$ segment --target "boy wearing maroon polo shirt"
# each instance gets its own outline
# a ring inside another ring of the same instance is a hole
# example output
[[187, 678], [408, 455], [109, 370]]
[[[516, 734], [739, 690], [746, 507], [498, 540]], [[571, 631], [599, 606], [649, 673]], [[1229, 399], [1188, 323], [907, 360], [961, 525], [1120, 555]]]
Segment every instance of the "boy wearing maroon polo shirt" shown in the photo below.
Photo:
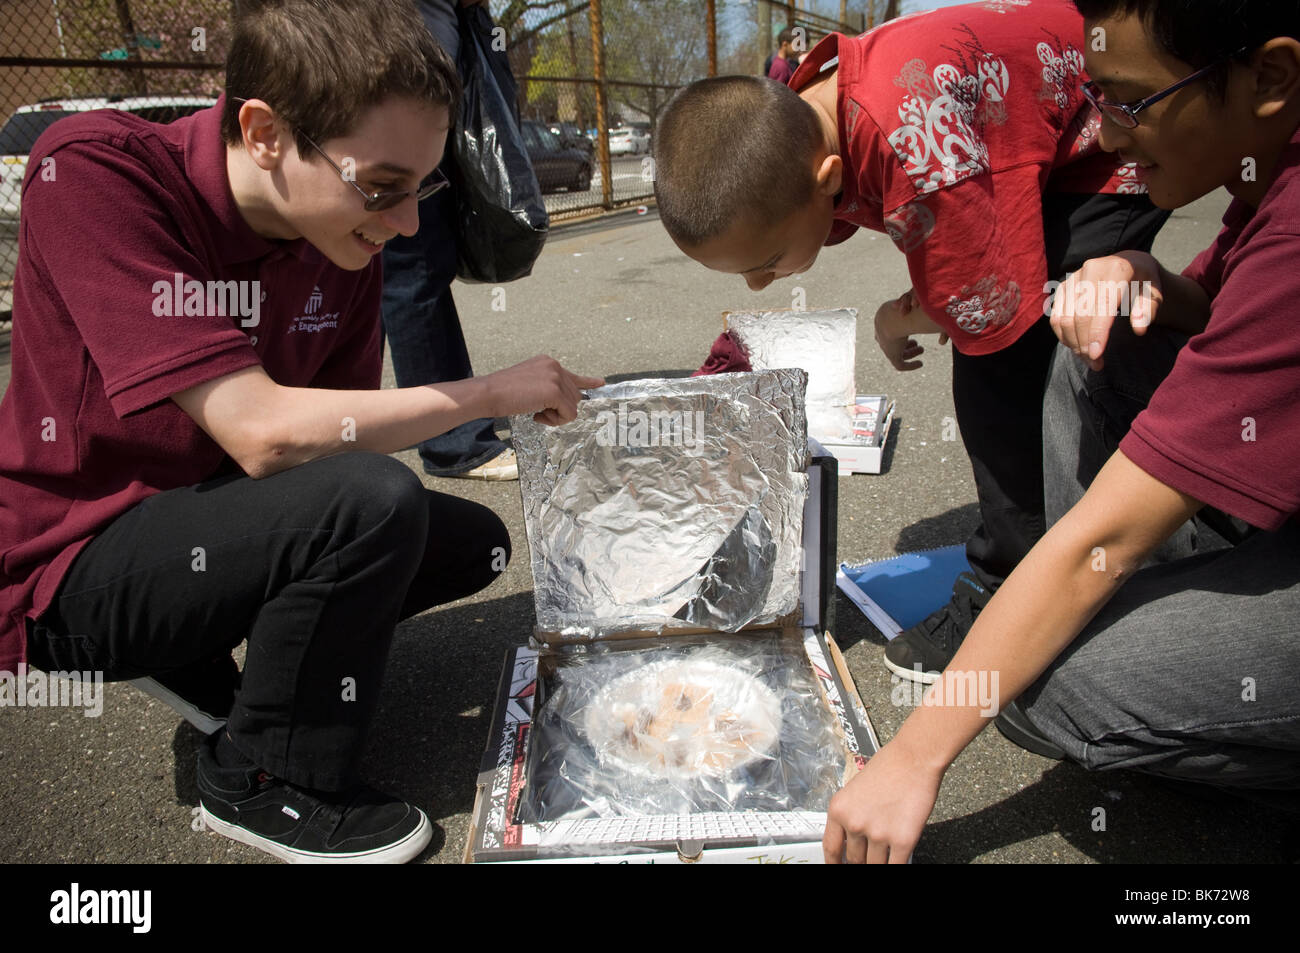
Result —
[[[573, 419], [580, 387], [596, 384], [540, 357], [499, 373], [461, 382], [381, 391], [380, 258], [385, 239], [417, 229], [416, 202], [445, 184], [433, 178], [460, 90], [454, 68], [405, 1], [273, 0], [250, 6], [237, 23], [227, 64], [227, 91], [216, 107], [164, 127], [106, 111], [56, 123], [34, 146], [24, 196], [15, 291], [12, 380], [0, 410], [0, 670], [102, 671], [106, 679], [148, 678], [226, 724], [202, 745], [197, 778], [208, 826], [290, 861], [404, 861], [420, 853], [432, 834], [423, 811], [362, 785], [356, 771], [379, 692], [388, 645], [398, 620], [488, 586], [509, 558], [509, 536], [497, 516], [476, 504], [427, 491], [409, 469], [387, 455], [471, 419], [531, 411], [550, 424]], [[243, 676], [233, 670], [230, 649], [248, 640]]]
[[[831, 803], [824, 843], [827, 860], [906, 862], [932, 809], [945, 769], [986, 723], [986, 716], [954, 690], [964, 674], [998, 675], [999, 728], [1033, 751], [1074, 760], [1091, 769], [1132, 768], [1174, 779], [1215, 785], [1295, 810], [1300, 789], [1300, 439], [1300, 338], [1297, 334], [1300, 240], [1300, 2], [1293, 0], [1076, 0], [1089, 32], [1103, 30], [1105, 48], [1088, 51], [1089, 95], [1103, 115], [1100, 144], [1141, 166], [1154, 203], [1172, 210], [1223, 186], [1234, 196], [1218, 238], [1179, 276], [1146, 255], [1133, 253], [1090, 261], [1066, 284], [1051, 317], [1060, 339], [1044, 411], [1048, 510], [1057, 521], [984, 608], [943, 677], [890, 741]], [[1245, 531], [1217, 550], [1193, 554], [1171, 539], [1206, 504], [1238, 519]], [[1152, 292], [1132, 315], [1078, 304], [1110, 281], [1150, 281]], [[1159, 546], [1163, 561], [1144, 565]]]
[[746, 77], [723, 77], [692, 84], [664, 112], [657, 134], [656, 188], [662, 221], [680, 248], [709, 268], [743, 275], [753, 290], [810, 268], [822, 246], [843, 241], [860, 227], [888, 233], [907, 258], [913, 291], [881, 307], [875, 320], [876, 341], [899, 371], [921, 366], [913, 335], [938, 331], [954, 343], [952, 386], [956, 417], [977, 487], [982, 522], [966, 545], [972, 573], [958, 577], [951, 603], [888, 644], [884, 661], [898, 676], [928, 683], [944, 668], [983, 603], [1043, 532], [1041, 401], [1055, 343], [1044, 309], [1048, 284], [1093, 257], [1131, 248], [1147, 249], [1167, 214], [1151, 205], [1130, 166], [1099, 150], [1096, 140], [1097, 117], [1082, 95], [1084, 37], [1081, 18], [1066, 0], [1036, 0], [1018, 5], [972, 4], [901, 18], [854, 39], [833, 34], [814, 47], [785, 88]]

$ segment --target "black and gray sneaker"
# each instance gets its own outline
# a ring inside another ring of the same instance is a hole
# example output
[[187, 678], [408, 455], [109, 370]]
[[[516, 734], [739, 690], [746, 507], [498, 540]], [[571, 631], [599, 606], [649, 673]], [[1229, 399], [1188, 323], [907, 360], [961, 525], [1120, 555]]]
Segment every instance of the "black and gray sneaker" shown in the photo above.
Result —
[[338, 794], [310, 791], [276, 778], [256, 767], [227, 769], [219, 765], [213, 752], [215, 736], [200, 746], [197, 780], [202, 820], [211, 830], [292, 863], [405, 863], [419, 854], [432, 839], [432, 827], [426, 815], [416, 807], [366, 786]]
[[239, 686], [241, 673], [233, 657], [228, 653], [211, 660], [162, 674], [128, 680], [129, 684], [164, 702], [204, 734], [209, 735], [225, 725], [233, 706], [235, 693]]
[[1000, 733], [1009, 740], [1028, 751], [1053, 760], [1065, 760], [1066, 752], [1045, 736], [1033, 723], [1025, 712], [1019, 700], [1014, 700], [1003, 708], [996, 718], [994, 723]]
[[926, 684], [934, 683], [953, 658], [978, 614], [992, 596], [971, 573], [961, 573], [955, 582], [951, 601], [919, 623], [890, 641], [886, 647], [884, 664], [899, 677]]

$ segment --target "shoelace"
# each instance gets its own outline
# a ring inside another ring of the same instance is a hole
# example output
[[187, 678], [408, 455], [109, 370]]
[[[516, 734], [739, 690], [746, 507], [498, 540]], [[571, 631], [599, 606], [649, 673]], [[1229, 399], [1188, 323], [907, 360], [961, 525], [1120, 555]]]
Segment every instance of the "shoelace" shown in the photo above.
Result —
[[[935, 613], [940, 616], [935, 625], [927, 627], [924, 632], [926, 638], [946, 652], [952, 651], [958, 640], [958, 632], [964, 640], [965, 633], [960, 627], [951, 606], [947, 606]], [[964, 593], [955, 594], [953, 601], [958, 612], [973, 623], [974, 619], [978, 616], [980, 609], [974, 605], [970, 596]]]

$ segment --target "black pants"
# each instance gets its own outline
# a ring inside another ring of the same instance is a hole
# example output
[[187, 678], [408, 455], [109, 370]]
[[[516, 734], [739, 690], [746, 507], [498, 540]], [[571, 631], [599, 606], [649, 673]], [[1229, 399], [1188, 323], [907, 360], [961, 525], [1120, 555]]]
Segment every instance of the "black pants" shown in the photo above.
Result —
[[[1009, 347], [988, 355], [968, 356], [953, 350], [953, 396], [958, 425], [971, 463], [978, 496], [981, 523], [967, 542], [967, 557], [977, 577], [990, 589], [996, 589], [1045, 531], [1042, 454], [1042, 411], [1043, 397], [1057, 341], [1046, 316]], [[1050, 194], [1044, 196], [1044, 221], [1049, 280], [1061, 280], [1089, 259], [1125, 250], [1149, 251], [1156, 234], [1170, 213], [1152, 205], [1146, 195], [1084, 195]], [[1023, 289], [1024, 294], [1038, 296], [1042, 289]]]
[[239, 474], [157, 494], [120, 516], [76, 557], [48, 610], [28, 630], [30, 663], [45, 670], [98, 670], [108, 681], [160, 674], [202, 663], [248, 640], [242, 681], [227, 728], [238, 749], [271, 774], [314, 789], [342, 789], [357, 782], [357, 768], [378, 697], [389, 646], [397, 621], [480, 590], [494, 580], [509, 559], [509, 533], [493, 512], [478, 504], [426, 490], [414, 473], [397, 459], [373, 453], [349, 452], [314, 461], [257, 481]]

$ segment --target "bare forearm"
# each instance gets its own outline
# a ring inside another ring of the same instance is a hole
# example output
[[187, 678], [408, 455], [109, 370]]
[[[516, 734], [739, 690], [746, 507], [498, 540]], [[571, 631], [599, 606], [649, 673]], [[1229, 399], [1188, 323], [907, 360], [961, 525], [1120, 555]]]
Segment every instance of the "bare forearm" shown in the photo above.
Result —
[[[1039, 546], [1028, 555], [981, 614], [939, 682], [929, 690], [933, 696], [907, 718], [894, 742], [910, 749], [938, 770], [943, 770], [986, 725], [989, 718], [1028, 687], [1072, 641], [1119, 586], [1108, 574], [1091, 571], [1087, 558], [1090, 548], [1081, 537], [1068, 538], [1058, 523], [1056, 538]], [[957, 707], [952, 701], [964, 697], [968, 703]], [[961, 696], [955, 692], [959, 681], [963, 683]], [[944, 691], [944, 679], [953, 687]]]
[[[1021, 562], [980, 615], [943, 676], [955, 687], [958, 680], [989, 687], [994, 697], [980, 698], [969, 690], [943, 692], [943, 679], [931, 689], [933, 696], [907, 718], [895, 741], [941, 772], [980, 731], [992, 715], [1023, 692], [1075, 638], [1160, 542], [1200, 507], [1198, 502], [1156, 482], [1118, 452], [1102, 471], [1084, 499], [1062, 518]], [[1149, 512], [1130, 502], [1131, 512], [1116, 502], [1151, 500]]]
[[328, 390], [312, 388], [279, 387], [272, 416], [264, 422], [266, 436], [257, 473], [249, 474], [259, 478], [339, 452], [361, 450], [387, 454], [409, 447], [479, 417], [495, 415], [480, 377], [462, 381], [388, 390]]
[[466, 380], [390, 390], [341, 390], [289, 387], [276, 384], [261, 365], [249, 366], [173, 394], [172, 398], [251, 478], [261, 478], [316, 459], [351, 449], [388, 453], [415, 445], [470, 420], [525, 413], [544, 424], [555, 426], [575, 420], [583, 389], [602, 386], [604, 379], [573, 374], [547, 355], [538, 355], [509, 368]]
[[917, 304], [909, 310], [890, 316], [888, 323], [888, 332], [897, 337], [917, 334], [926, 334], [943, 333], [944, 329], [940, 326]]

